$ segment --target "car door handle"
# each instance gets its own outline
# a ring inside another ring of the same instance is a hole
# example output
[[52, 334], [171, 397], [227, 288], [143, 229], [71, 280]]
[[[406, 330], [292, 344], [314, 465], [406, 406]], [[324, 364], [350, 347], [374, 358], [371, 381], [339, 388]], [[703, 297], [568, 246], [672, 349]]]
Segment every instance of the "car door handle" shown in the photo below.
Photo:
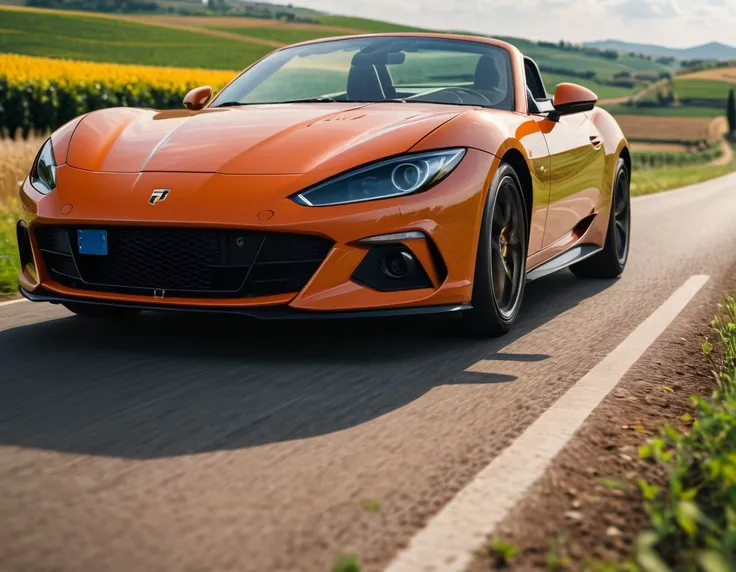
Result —
[[596, 150], [601, 148], [603, 141], [599, 136], [590, 136], [590, 142], [591, 144]]

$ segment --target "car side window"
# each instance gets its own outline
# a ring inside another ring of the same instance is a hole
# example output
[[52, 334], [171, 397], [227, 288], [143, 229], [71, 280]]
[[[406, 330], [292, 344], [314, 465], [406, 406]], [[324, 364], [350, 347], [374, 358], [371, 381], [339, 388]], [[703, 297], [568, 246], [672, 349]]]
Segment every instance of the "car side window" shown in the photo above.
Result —
[[531, 59], [525, 57], [524, 61], [525, 77], [527, 86], [535, 100], [547, 100], [548, 96], [544, 86], [542, 78], [536, 65]]

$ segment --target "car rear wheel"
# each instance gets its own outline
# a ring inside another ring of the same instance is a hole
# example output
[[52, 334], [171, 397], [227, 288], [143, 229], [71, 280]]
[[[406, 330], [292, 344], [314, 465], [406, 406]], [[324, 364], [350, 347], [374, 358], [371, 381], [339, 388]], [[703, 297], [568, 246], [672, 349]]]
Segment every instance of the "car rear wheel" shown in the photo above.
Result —
[[571, 271], [577, 276], [583, 278], [616, 278], [623, 272], [628, 258], [629, 250], [631, 221], [630, 208], [630, 188], [629, 175], [623, 159], [619, 158], [613, 188], [612, 203], [607, 234], [604, 247], [601, 251], [587, 259], [571, 266]]
[[78, 316], [86, 318], [109, 321], [124, 321], [132, 319], [141, 312], [135, 309], [104, 306], [100, 306], [92, 304], [76, 303], [63, 303], [64, 307]]
[[505, 163], [500, 165], [491, 185], [484, 210], [477, 256], [472, 299], [473, 308], [463, 316], [471, 332], [486, 337], [498, 336], [508, 332], [516, 320], [520, 309], [526, 280], [527, 230], [527, 218], [519, 178], [511, 166]]

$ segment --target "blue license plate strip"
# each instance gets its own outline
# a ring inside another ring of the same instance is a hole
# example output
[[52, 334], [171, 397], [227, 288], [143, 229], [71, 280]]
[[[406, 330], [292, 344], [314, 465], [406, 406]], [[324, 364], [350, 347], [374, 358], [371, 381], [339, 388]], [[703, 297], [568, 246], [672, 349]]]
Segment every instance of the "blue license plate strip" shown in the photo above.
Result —
[[103, 230], [77, 230], [77, 242], [79, 254], [90, 255], [104, 256], [108, 255], [108, 250], [107, 231]]

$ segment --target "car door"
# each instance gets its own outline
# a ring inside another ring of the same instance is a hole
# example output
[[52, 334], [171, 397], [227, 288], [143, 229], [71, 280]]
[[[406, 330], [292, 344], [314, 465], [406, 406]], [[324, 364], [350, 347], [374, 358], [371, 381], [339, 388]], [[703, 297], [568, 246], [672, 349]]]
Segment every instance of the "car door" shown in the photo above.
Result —
[[[583, 219], [594, 213], [600, 199], [605, 159], [602, 143], [602, 137], [586, 113], [582, 112], [563, 116], [555, 120], [540, 118], [539, 125], [547, 143], [550, 159], [550, 196], [542, 248], [546, 247], [569, 235]], [[549, 103], [550, 99], [546, 92], [536, 64], [527, 58], [525, 64], [527, 84], [535, 101]]]

